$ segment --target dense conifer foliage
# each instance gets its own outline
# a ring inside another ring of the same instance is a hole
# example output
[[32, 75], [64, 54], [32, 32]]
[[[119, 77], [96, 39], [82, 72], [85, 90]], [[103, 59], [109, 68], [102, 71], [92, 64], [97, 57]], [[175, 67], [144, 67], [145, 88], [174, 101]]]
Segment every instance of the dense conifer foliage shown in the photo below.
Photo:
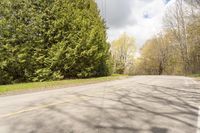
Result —
[[20, 82], [40, 81], [53, 80], [68, 78], [82, 78], [98, 76], [110, 75], [109, 50], [109, 45], [106, 41], [106, 28], [103, 20], [100, 16], [96, 4], [93, 0], [1, 0], [0, 3], [0, 84], [4, 84]]

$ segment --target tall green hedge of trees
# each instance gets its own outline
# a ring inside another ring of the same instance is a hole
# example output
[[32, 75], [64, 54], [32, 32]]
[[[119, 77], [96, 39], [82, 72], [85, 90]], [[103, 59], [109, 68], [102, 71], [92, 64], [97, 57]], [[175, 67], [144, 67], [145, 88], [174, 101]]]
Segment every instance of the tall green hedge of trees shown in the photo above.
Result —
[[0, 3], [0, 84], [6, 84], [22, 82], [30, 82], [52, 80], [57, 80], [67, 78], [82, 78], [98, 76], [105, 76], [110, 74], [110, 62], [109, 45], [106, 41], [106, 26], [98, 11], [96, 3], [92, 0], [1, 0]]

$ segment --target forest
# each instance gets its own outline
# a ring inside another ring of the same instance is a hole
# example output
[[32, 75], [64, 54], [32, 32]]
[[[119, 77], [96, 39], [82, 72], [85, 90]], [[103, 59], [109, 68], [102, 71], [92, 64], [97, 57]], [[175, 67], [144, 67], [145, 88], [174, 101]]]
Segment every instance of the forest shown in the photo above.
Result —
[[165, 15], [163, 19], [163, 31], [159, 33], [152, 38], [146, 42], [141, 51], [141, 58], [137, 61], [136, 65], [138, 65], [136, 69], [136, 73], [145, 74], [155, 74], [159, 75], [164, 74], [183, 75], [198, 74], [200, 73], [200, 0], [190, 0], [192, 1], [184, 0], [177, 0], [173, 6], [169, 8]]
[[[133, 56], [136, 50], [135, 49], [136, 44], [134, 40], [127, 35], [123, 35], [118, 39], [112, 42], [111, 50], [113, 58], [115, 62], [114, 68], [115, 72], [116, 72], [125, 73], [132, 75], [200, 75], [200, 0], [176, 0], [174, 5], [168, 7], [164, 17], [163, 18], [163, 29], [158, 33], [148, 40], [145, 43], [140, 50], [140, 55], [137, 59]], [[122, 40], [120, 43], [120, 39]]]

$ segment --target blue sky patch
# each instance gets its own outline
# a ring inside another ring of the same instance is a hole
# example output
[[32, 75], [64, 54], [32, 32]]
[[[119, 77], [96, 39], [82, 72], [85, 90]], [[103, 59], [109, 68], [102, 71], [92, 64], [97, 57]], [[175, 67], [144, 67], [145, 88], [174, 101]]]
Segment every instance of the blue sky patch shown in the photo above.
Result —
[[164, 3], [167, 4], [168, 4], [169, 1], [170, 3], [170, 0], [164, 0]]

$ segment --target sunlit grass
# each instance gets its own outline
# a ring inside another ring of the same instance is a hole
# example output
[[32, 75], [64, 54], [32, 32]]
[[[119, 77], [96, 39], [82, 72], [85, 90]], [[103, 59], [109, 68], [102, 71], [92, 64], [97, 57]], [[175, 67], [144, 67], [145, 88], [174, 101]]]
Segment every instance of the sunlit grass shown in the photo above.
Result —
[[67, 87], [81, 85], [95, 83], [106, 81], [109, 81], [118, 79], [128, 77], [125, 75], [111, 75], [113, 76], [103, 77], [94, 78], [84, 79], [72, 79], [57, 81], [40, 82], [28, 83], [24, 83], [8, 85], [0, 85], [0, 94], [1, 94], [13, 91], [19, 91], [30, 90], [47, 89], [51, 89], [61, 87]]
[[193, 75], [189, 75], [189, 76], [197, 79], [200, 80], [200, 74], [191, 74]]

